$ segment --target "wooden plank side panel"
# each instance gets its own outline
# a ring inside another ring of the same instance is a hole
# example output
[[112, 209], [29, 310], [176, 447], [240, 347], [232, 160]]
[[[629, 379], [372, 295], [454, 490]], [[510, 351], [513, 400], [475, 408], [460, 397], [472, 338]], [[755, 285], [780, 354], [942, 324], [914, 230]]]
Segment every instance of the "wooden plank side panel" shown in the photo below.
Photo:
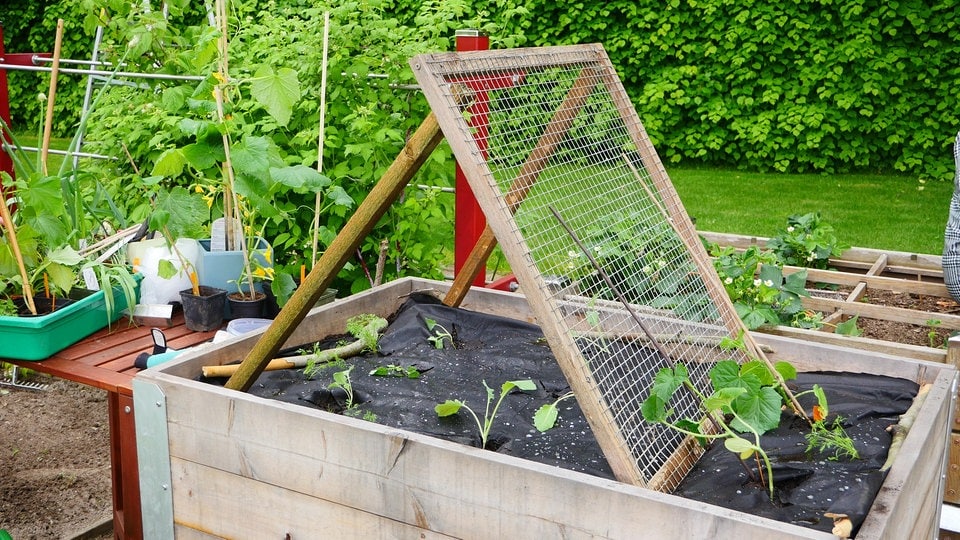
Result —
[[799, 371], [843, 371], [856, 372], [903, 378], [919, 382], [933, 382], [942, 371], [952, 373], [955, 371], [942, 364], [910, 359], [880, 352], [865, 351], [855, 348], [844, 347], [837, 345], [829, 347], [819, 346], [811, 346], [806, 340], [761, 333], [754, 333], [755, 339], [770, 350], [770, 359], [790, 361]]
[[[825, 538], [829, 535], [615, 482], [352, 419], [253, 397], [149, 372], [141, 375], [160, 385], [168, 399], [171, 457], [179, 472], [174, 474], [175, 522], [219, 535], [225, 520], [238, 521], [231, 509], [247, 506], [251, 498], [268, 507], [304, 496], [316, 505], [341, 507], [357, 519], [384, 518], [442, 534], [465, 538], [630, 538], [654, 529], [665, 537]], [[257, 482], [261, 491], [217, 486], [215, 477]], [[269, 537], [278, 531], [258, 531], [259, 522], [242, 513], [246, 536]], [[184, 493], [204, 493], [212, 491], [202, 505], [184, 498]], [[220, 471], [200, 478], [186, 475], [188, 464], [193, 470]]]
[[960, 504], [960, 434], [952, 433], [951, 438], [950, 450], [944, 496], [944, 501], [953, 504]]
[[[867, 519], [861, 528], [858, 538], [919, 538], [924, 531], [915, 526], [922, 521], [913, 521], [924, 515], [924, 503], [938, 510], [941, 494], [939, 487], [947, 450], [946, 437], [952, 417], [952, 397], [956, 390], [957, 372], [953, 369], [944, 369], [936, 377], [918, 416], [900, 450], [900, 454], [888, 472], [886, 479], [872, 506]], [[932, 506], [928, 500], [931, 491], [935, 492]]]
[[177, 526], [198, 532], [201, 538], [216, 537], [235, 538], [354, 538], [391, 540], [396, 538], [443, 539], [451, 537], [322, 499], [188, 461], [173, 459], [171, 465], [174, 481], [192, 488], [174, 491], [175, 522]]

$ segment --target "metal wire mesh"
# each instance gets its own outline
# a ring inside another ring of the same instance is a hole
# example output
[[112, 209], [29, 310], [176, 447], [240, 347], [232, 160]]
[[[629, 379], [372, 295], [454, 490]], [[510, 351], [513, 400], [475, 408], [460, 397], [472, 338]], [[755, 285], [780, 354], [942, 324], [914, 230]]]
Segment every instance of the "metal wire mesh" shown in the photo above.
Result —
[[[719, 359], [743, 360], [739, 353], [719, 349], [721, 337], [734, 337], [740, 323], [679, 200], [637, 116], [601, 46], [578, 46], [419, 56], [411, 62], [432, 108], [557, 356], [595, 433], [614, 432], [615, 437], [597, 436], [609, 460], [626, 453], [636, 470], [618, 473], [618, 477], [660, 489], [671, 490], [697, 458], [697, 446], [666, 427], [644, 423], [640, 410], [657, 371], [680, 361], [687, 365], [694, 385], [708, 394], [707, 370]], [[701, 417], [694, 399], [684, 395], [674, 407], [678, 416]]]

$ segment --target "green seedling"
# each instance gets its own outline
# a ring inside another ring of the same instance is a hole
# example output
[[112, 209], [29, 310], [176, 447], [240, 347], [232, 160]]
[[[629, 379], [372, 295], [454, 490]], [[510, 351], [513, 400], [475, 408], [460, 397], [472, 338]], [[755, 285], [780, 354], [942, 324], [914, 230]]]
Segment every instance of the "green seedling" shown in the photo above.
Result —
[[327, 387], [330, 389], [334, 389], [338, 388], [343, 390], [346, 394], [345, 408], [350, 411], [354, 406], [354, 394], [350, 377], [353, 366], [345, 370], [336, 372], [333, 375], [333, 382]]
[[926, 325], [931, 328], [927, 333], [928, 343], [931, 348], [935, 348], [938, 346], [937, 343], [939, 337], [937, 332], [938, 328], [942, 323], [942, 321], [938, 319], [930, 319], [926, 321]]
[[806, 435], [807, 445], [806, 452], [811, 453], [814, 449], [821, 453], [831, 452], [833, 455], [828, 459], [835, 460], [843, 458], [852, 460], [859, 459], [859, 454], [852, 439], [846, 433], [842, 424], [844, 418], [837, 416], [828, 428], [826, 421], [829, 414], [829, 406], [824, 390], [818, 385], [814, 385], [811, 391], [816, 397], [818, 402], [813, 409], [813, 417], [814, 421], [811, 427], [811, 432]]
[[321, 350], [319, 344], [314, 344], [311, 350], [300, 350], [298, 356], [287, 357], [286, 359], [298, 366], [305, 366], [304, 375], [311, 379], [326, 367], [343, 365], [342, 359], [360, 354], [366, 351], [377, 352], [379, 335], [388, 325], [387, 319], [371, 314], [361, 314], [348, 319], [346, 323], [346, 329], [357, 340], [351, 343], [346, 342], [338, 344], [334, 349]]
[[534, 416], [534, 426], [541, 432], [545, 432], [553, 428], [556, 424], [559, 412], [558, 405], [563, 401], [574, 397], [574, 392], [567, 392], [552, 403], [548, 403], [541, 406], [536, 412]]
[[425, 322], [427, 329], [432, 335], [427, 339], [433, 344], [436, 349], [444, 349], [444, 339], [449, 339], [451, 347], [455, 347], [453, 336], [446, 328], [433, 319], [429, 318], [425, 318]]
[[369, 372], [369, 375], [374, 376], [397, 377], [412, 379], [419, 379], [422, 373], [414, 366], [409, 366], [405, 368], [402, 366], [390, 364], [385, 366], [379, 366]]
[[487, 399], [483, 422], [476, 414], [463, 400], [448, 400], [435, 406], [435, 410], [439, 417], [447, 417], [458, 413], [461, 408], [466, 409], [474, 420], [479, 430], [481, 438], [481, 447], [486, 448], [490, 430], [495, 420], [499, 408], [507, 394], [516, 388], [525, 391], [537, 390], [536, 384], [530, 380], [505, 381], [501, 387], [500, 395], [491, 411], [491, 405], [494, 399], [494, 392], [484, 380], [482, 385], [486, 388]]
[[[649, 396], [640, 407], [645, 421], [663, 424], [681, 433], [692, 436], [702, 442], [721, 439], [726, 449], [737, 454], [741, 462], [753, 456], [764, 465], [758, 468], [760, 482], [764, 482], [764, 469], [770, 497], [773, 497], [772, 469], [768, 456], [760, 445], [760, 435], [779, 425], [781, 406], [785, 400], [778, 391], [776, 378], [762, 362], [753, 361], [740, 365], [730, 359], [717, 363], [709, 374], [715, 392], [706, 397], [691, 383], [687, 368], [679, 363], [673, 368], [663, 368], [657, 373]], [[700, 403], [710, 429], [706, 431], [701, 429], [701, 419], [682, 418], [672, 422], [673, 410], [667, 407], [681, 387], [691, 393]], [[783, 379], [794, 378], [797, 373], [791, 365], [780, 361], [775, 367]], [[750, 467], [743, 466], [753, 476]], [[749, 438], [742, 437], [739, 433], [747, 434]]]

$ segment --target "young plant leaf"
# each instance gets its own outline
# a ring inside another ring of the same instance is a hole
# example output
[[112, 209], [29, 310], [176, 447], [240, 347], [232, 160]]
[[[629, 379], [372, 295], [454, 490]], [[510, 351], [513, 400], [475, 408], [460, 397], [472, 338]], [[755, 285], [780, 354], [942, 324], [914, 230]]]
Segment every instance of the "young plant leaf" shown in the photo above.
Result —
[[744, 387], [728, 387], [716, 390], [712, 395], [707, 397], [704, 401], [704, 407], [710, 412], [719, 410], [725, 412], [729, 412], [732, 402], [747, 391]]
[[651, 390], [651, 395], [656, 395], [665, 403], [669, 402], [677, 390], [689, 376], [686, 366], [678, 363], [673, 369], [669, 368], [662, 368], [656, 375]]
[[293, 106], [300, 98], [300, 89], [296, 71], [290, 68], [280, 68], [276, 74], [269, 66], [262, 65], [256, 73], [251, 85], [251, 94], [267, 111], [277, 122], [281, 126], [286, 126], [290, 120]]
[[525, 391], [531, 391], [537, 389], [536, 383], [529, 379], [527, 380], [522, 380], [508, 381], [504, 383], [501, 388], [501, 395], [505, 394], [516, 388]]
[[862, 331], [857, 326], [858, 314], [849, 319], [836, 325], [835, 333], [843, 335], [856, 337], [861, 335]]
[[741, 456], [741, 458], [748, 457], [755, 452], [755, 446], [745, 439], [738, 437], [729, 437], [724, 440], [724, 445], [726, 449]]
[[665, 401], [655, 394], [651, 394], [641, 405], [641, 412], [645, 421], [653, 423], [659, 423], [666, 422], [672, 411], [667, 410]]
[[536, 412], [534, 416], [534, 426], [541, 432], [545, 432], [551, 429], [555, 426], [558, 415], [558, 408], [556, 403], [548, 403], [541, 406]]
[[741, 376], [749, 374], [757, 377], [762, 386], [768, 386], [776, 383], [776, 379], [764, 362], [758, 360], [755, 360], [744, 363], [740, 368], [740, 372]]
[[795, 367], [788, 362], [784, 361], [780, 361], [775, 363], [774, 368], [781, 376], [784, 381], [796, 379], [797, 375], [797, 371]]
[[446, 400], [446, 401], [435, 406], [435, 411], [439, 417], [444, 417], [453, 415], [458, 413], [461, 408], [465, 403], [460, 400]]
[[745, 394], [737, 398], [733, 405], [738, 416], [729, 425], [734, 429], [741, 432], [754, 432], [762, 434], [779, 425], [782, 401], [780, 396], [773, 387], [762, 387], [759, 392]]
[[[743, 373], [740, 366], [735, 362], [731, 360], [725, 360], [717, 363], [710, 371], [709, 375], [715, 389], [738, 387], [744, 388], [749, 392], [754, 393], [758, 391], [761, 386], [761, 382], [757, 375], [752, 373]], [[749, 368], [750, 372], [756, 368]]]

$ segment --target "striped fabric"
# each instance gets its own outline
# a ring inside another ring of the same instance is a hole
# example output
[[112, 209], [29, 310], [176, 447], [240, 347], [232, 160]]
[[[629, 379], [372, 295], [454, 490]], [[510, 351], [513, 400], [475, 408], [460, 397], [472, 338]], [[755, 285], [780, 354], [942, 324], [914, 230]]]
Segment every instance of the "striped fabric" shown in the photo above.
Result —
[[960, 132], [958, 132], [954, 147], [955, 168], [954, 189], [950, 204], [948, 220], [946, 225], [944, 247], [942, 262], [945, 284], [954, 300], [960, 301]]

